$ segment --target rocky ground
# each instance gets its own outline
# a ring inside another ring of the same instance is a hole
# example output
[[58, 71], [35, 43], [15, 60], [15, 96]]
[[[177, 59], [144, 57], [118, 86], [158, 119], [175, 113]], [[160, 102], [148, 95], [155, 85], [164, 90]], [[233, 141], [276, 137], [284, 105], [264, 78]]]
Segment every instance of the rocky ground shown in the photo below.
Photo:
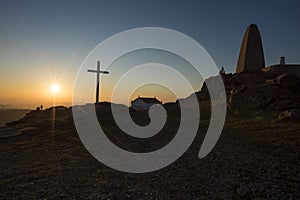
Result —
[[[229, 109], [265, 111], [279, 111], [283, 112], [287, 110], [296, 109], [298, 113], [300, 110], [300, 79], [290, 73], [286, 73], [281, 71], [261, 71], [263, 72], [249, 73], [221, 74], [222, 80], [223, 80], [226, 92], [228, 107]], [[196, 93], [200, 100], [209, 100], [209, 93], [206, 84], [204, 84], [201, 90]], [[206, 80], [206, 82], [211, 82], [215, 85], [219, 83], [216, 77], [211, 77]]]
[[[206, 120], [200, 122], [200, 128], [197, 136], [189, 150], [179, 159], [169, 166], [158, 171], [144, 174], [129, 174], [109, 168], [99, 162], [89, 154], [80, 141], [73, 124], [71, 110], [66, 108], [58, 108], [55, 113], [56, 117], [55, 131], [53, 131], [52, 118], [53, 110], [39, 111], [34, 111], [28, 114], [23, 120], [8, 125], [12, 127], [22, 127], [26, 126], [35, 127], [36, 129], [26, 131], [19, 136], [0, 139], [1, 170], [0, 177], [0, 199], [152, 199], [300, 199], [300, 123], [293, 121], [279, 122], [276, 115], [268, 113], [250, 113], [244, 115], [229, 113], [224, 130], [217, 144], [210, 154], [203, 159], [199, 159], [197, 155], [208, 124]], [[108, 113], [102, 115], [103, 126], [110, 130], [111, 122], [104, 122], [110, 118]], [[135, 147], [139, 149], [139, 142], [132, 141]], [[153, 146], [160, 141], [154, 139]], [[167, 126], [166, 132], [172, 132]]]

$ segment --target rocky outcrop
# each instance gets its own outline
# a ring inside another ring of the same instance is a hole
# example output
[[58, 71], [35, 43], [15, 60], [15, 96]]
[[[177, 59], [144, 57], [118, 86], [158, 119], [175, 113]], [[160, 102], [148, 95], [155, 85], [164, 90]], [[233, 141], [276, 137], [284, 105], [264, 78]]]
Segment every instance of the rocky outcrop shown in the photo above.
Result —
[[[258, 73], [247, 73], [225, 74], [221, 75], [225, 86], [227, 99], [227, 104], [229, 109], [263, 110], [268, 111], [282, 111], [292, 109], [296, 109], [300, 108], [300, 79], [290, 73], [276, 74], [272, 76], [266, 72], [260, 72]], [[205, 100], [209, 100], [209, 93], [206, 84], [204, 83], [201, 91], [196, 93], [199, 101]], [[208, 81], [216, 77], [211, 77], [205, 81]]]

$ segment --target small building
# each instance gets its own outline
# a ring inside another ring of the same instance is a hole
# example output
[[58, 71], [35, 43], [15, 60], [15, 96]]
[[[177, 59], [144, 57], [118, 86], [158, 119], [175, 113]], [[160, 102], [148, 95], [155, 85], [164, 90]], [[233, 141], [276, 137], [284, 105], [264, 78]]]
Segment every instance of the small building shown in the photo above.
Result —
[[162, 104], [162, 102], [156, 99], [156, 97], [151, 98], [147, 97], [140, 97], [139, 95], [139, 97], [132, 101], [131, 102], [131, 108], [138, 111], [148, 111], [152, 105], [158, 104]]

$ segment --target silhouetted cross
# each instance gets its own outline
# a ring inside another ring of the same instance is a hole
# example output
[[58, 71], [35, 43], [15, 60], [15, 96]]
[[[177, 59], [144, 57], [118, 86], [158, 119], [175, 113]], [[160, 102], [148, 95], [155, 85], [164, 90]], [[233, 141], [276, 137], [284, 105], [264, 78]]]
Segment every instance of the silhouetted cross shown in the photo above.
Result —
[[91, 70], [89, 69], [86, 71], [90, 72], [97, 73], [96, 88], [96, 103], [99, 103], [99, 87], [100, 77], [100, 73], [106, 74], [110, 74], [109, 73], [108, 71], [101, 71], [100, 68], [100, 61], [97, 61], [97, 70]]

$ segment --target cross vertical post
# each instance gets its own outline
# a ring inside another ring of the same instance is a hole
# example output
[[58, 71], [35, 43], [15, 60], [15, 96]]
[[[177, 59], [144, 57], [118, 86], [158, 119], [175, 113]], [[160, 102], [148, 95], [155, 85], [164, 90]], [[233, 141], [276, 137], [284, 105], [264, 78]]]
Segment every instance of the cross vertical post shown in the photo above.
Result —
[[87, 70], [88, 72], [97, 73], [96, 84], [96, 104], [99, 103], [99, 95], [100, 97], [99, 93], [100, 87], [99, 89], [100, 79], [100, 73], [106, 74], [110, 74], [109, 73], [108, 71], [101, 71], [100, 68], [100, 61], [97, 61], [97, 70], [93, 70], [89, 69]]
[[100, 75], [100, 61], [97, 61], [97, 80], [95, 81], [97, 81], [96, 85], [97, 83], [96, 88], [96, 103], [100, 102], [99, 101], [99, 89]]

